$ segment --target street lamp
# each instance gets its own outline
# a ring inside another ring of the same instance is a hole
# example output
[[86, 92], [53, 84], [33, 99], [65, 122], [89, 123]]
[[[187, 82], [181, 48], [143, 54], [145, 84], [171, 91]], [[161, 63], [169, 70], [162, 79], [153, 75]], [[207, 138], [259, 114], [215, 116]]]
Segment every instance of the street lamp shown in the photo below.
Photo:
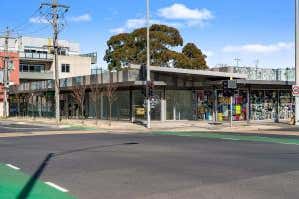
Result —
[[150, 74], [150, 0], [146, 0], [147, 9], [146, 13], [147, 31], [147, 68], [146, 66], [147, 70], [146, 85], [146, 95], [147, 113], [147, 128], [151, 128], [151, 111], [150, 100], [149, 91], [149, 87], [148, 83], [151, 81]]

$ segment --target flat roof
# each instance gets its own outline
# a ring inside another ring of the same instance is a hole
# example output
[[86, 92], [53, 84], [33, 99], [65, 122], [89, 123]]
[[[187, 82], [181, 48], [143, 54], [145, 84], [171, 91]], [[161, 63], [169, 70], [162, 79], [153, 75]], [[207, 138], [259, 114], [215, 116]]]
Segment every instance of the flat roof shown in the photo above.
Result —
[[293, 81], [282, 81], [266, 80], [250, 80], [241, 79], [237, 80], [238, 85], [239, 84], [243, 84], [258, 85], [284, 85], [288, 86], [295, 85], [295, 82]]
[[[172, 68], [156, 66], [150, 66], [150, 70], [156, 72], [172, 73], [184, 75], [194, 75], [210, 77], [216, 78], [219, 77], [226, 78], [243, 79], [247, 79], [248, 77], [248, 75], [244, 74], [232, 73], [222, 72], [203, 70], [186, 69], [176, 68]], [[136, 69], [140, 69], [140, 65], [131, 64], [130, 66], [129, 64], [129, 68]]]

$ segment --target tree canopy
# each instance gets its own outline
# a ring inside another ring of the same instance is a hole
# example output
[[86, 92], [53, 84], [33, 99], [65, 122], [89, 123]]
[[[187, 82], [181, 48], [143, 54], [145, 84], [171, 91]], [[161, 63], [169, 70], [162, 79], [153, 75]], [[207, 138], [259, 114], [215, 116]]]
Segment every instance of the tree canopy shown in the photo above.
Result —
[[[182, 52], [178, 52], [172, 49], [183, 46], [183, 39], [179, 31], [175, 28], [164, 25], [153, 24], [150, 28], [150, 46], [151, 64], [158, 66], [171, 66], [179, 68], [198, 69], [207, 69], [208, 67], [206, 63], [206, 57], [196, 45], [192, 43], [188, 43], [183, 47]], [[141, 64], [146, 63], [146, 28], [140, 28], [128, 33], [122, 33], [111, 37], [107, 42], [108, 49], [106, 51], [104, 59], [108, 64], [109, 70], [120, 70], [124, 64], [130, 63], [133, 64]]]

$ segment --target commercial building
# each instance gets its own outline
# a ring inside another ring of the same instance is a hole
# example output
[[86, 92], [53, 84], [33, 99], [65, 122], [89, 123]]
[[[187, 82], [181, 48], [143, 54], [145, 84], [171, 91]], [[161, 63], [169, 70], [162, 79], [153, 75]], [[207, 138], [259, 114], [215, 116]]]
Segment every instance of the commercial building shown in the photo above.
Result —
[[[51, 39], [30, 37], [22, 37], [14, 39], [8, 39], [8, 51], [12, 61], [13, 68], [10, 72], [10, 85], [16, 85], [20, 83], [50, 80], [54, 80], [55, 76], [54, 55], [54, 51], [52, 46], [53, 42]], [[97, 59], [96, 53], [85, 54], [81, 54], [80, 49], [80, 44], [71, 42], [64, 40], [58, 40], [59, 50], [58, 62], [59, 70], [58, 78], [66, 78], [84, 75], [90, 75], [92, 67], [96, 63]], [[4, 52], [4, 45], [5, 39], [0, 39], [0, 57]], [[3, 89], [0, 88], [0, 101], [3, 97]], [[4, 105], [0, 103], [0, 117], [3, 112], [1, 110]], [[1, 61], [0, 67], [3, 65]]]
[[[154, 86], [151, 115], [153, 120], [199, 120], [218, 121], [220, 122], [229, 120], [230, 101], [223, 93], [222, 81], [232, 78], [236, 80], [238, 88], [235, 92], [233, 99], [233, 118], [235, 121], [246, 120], [267, 120], [288, 119], [292, 116], [294, 109], [294, 99], [291, 94], [291, 87], [294, 82], [288, 81], [264, 80], [250, 80], [246, 74], [222, 72], [159, 67], [151, 66], [151, 76]], [[145, 120], [144, 92], [145, 82], [142, 80], [140, 66], [132, 65], [121, 71], [111, 73], [108, 72], [87, 76], [60, 79], [61, 95], [61, 116], [67, 118], [76, 118], [80, 117], [81, 110], [78, 100], [75, 99], [73, 93], [76, 88], [84, 86], [84, 117], [91, 118], [107, 119], [109, 114], [109, 99], [106, 91], [108, 86], [114, 85], [117, 89], [113, 103], [112, 110], [112, 115], [113, 119], [130, 121]], [[11, 114], [43, 116], [47, 116], [54, 115], [55, 106], [53, 95], [53, 83], [48, 81], [28, 83], [20, 84], [11, 94], [10, 98], [11, 102]], [[93, 93], [95, 84], [99, 87], [98, 93]]]

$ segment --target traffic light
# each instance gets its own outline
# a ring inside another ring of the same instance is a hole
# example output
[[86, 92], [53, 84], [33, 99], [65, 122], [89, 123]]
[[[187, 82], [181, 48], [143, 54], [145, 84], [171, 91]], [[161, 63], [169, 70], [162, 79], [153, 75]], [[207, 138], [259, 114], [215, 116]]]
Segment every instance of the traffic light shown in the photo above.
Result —
[[139, 79], [142, 81], [146, 81], [147, 75], [147, 69], [145, 64], [143, 64], [140, 66], [139, 75]]
[[223, 81], [223, 96], [226, 97], [230, 97], [234, 95], [234, 89], [230, 88], [230, 84], [229, 86], [230, 82], [228, 80], [224, 80], [226, 81]]
[[150, 97], [154, 96], [154, 83], [152, 81], [148, 81], [147, 84], [149, 94], [149, 98]]

